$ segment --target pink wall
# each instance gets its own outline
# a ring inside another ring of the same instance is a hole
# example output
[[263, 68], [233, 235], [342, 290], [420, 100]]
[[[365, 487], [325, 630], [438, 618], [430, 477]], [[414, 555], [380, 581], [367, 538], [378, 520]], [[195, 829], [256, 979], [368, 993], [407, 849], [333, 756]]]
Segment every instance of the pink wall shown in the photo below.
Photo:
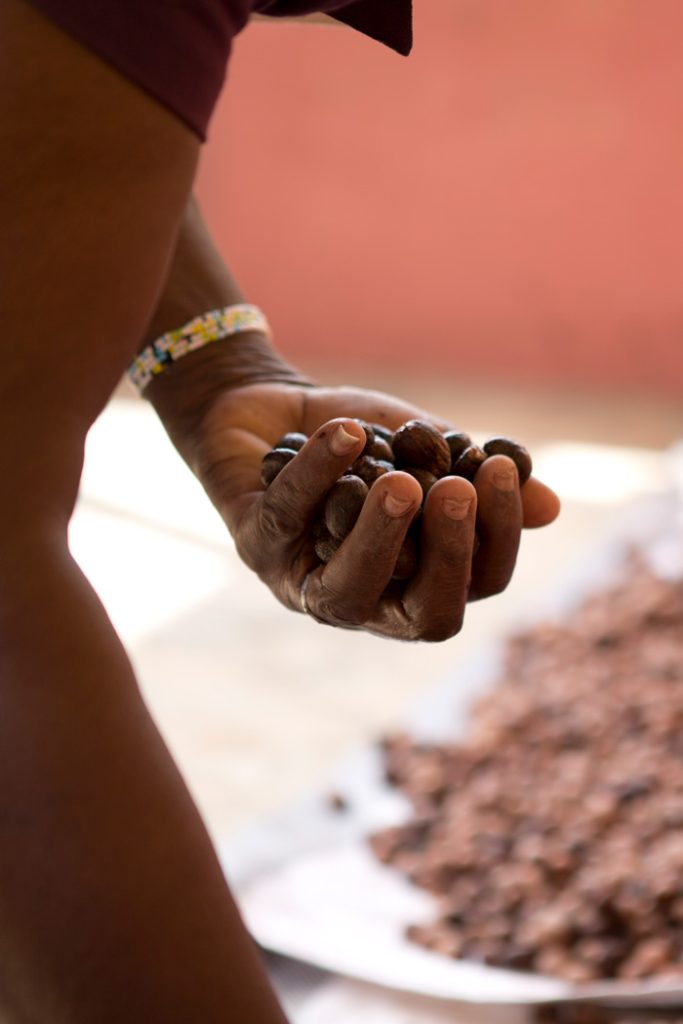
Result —
[[199, 191], [224, 253], [252, 299], [267, 309], [282, 347], [294, 358], [329, 347], [355, 358], [394, 360], [444, 371], [683, 392], [683, 4], [678, 0], [441, 0], [415, 0], [416, 49], [408, 61], [345, 29], [297, 25], [253, 25], [238, 40], [228, 82], [204, 157]]

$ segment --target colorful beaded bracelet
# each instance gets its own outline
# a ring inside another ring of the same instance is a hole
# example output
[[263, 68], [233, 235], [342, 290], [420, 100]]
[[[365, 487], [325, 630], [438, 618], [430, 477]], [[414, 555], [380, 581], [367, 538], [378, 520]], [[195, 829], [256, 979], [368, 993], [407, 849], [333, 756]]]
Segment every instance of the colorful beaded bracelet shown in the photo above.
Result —
[[152, 379], [165, 371], [174, 362], [191, 352], [210, 344], [242, 332], [258, 330], [270, 336], [270, 329], [265, 316], [257, 307], [247, 304], [238, 304], [211, 311], [196, 317], [183, 326], [163, 334], [135, 358], [128, 371], [129, 378], [141, 394]]

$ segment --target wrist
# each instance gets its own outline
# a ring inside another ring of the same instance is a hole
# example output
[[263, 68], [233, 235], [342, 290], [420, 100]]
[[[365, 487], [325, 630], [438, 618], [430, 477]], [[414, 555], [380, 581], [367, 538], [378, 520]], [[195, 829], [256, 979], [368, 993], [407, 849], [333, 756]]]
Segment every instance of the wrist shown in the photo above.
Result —
[[179, 447], [183, 438], [194, 438], [213, 404], [225, 392], [256, 383], [279, 383], [309, 387], [314, 386], [314, 382], [285, 360], [275, 348], [265, 333], [256, 330], [243, 332], [187, 354], [152, 379], [144, 391], [144, 397], [150, 401], [172, 438]]

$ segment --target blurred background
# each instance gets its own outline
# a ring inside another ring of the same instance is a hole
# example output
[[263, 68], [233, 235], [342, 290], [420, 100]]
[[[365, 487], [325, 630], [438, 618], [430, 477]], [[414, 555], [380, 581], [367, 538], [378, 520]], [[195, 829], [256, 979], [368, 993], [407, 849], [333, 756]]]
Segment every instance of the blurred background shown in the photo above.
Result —
[[289, 24], [254, 24], [238, 39], [228, 81], [202, 160], [199, 193], [208, 220], [248, 297], [268, 312], [281, 351], [325, 383], [357, 383], [392, 391], [476, 434], [509, 433], [532, 448], [538, 475], [557, 488], [565, 506], [556, 526], [524, 537], [517, 575], [505, 595], [472, 607], [462, 634], [443, 645], [410, 646], [328, 629], [282, 609], [239, 562], [225, 531], [148, 408], [123, 385], [90, 434], [80, 505], [72, 527], [72, 549], [95, 585], [134, 658], [144, 692], [216, 839], [224, 841], [277, 808], [320, 788], [344, 754], [402, 722], [417, 698], [511, 628], [591, 552], [625, 506], [667, 492], [667, 448], [683, 435], [683, 130], [682, 6], [676, 1], [518, 0], [415, 0], [415, 51], [408, 61], [345, 28]]
[[657, 0], [646, 7], [634, 0], [518, 0], [415, 0], [415, 49], [408, 60], [347, 29], [289, 24], [254, 24], [239, 40], [205, 155], [199, 191], [221, 244], [235, 263], [248, 294], [264, 304], [289, 354], [327, 360], [336, 350], [343, 364], [416, 371], [499, 384], [558, 386], [679, 395], [683, 386], [682, 332], [683, 198], [683, 72], [680, 56], [683, 11], [677, 0]]

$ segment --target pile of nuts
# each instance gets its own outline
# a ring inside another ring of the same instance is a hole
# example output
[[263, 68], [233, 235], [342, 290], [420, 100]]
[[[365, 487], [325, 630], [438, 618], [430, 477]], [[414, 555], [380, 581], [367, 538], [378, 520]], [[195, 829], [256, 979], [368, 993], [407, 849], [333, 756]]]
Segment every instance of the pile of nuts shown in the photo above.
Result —
[[387, 781], [401, 789], [415, 807], [413, 820], [370, 837], [375, 856], [436, 896], [440, 912], [433, 923], [409, 926], [407, 937], [445, 955], [512, 969], [531, 970], [577, 983], [609, 978], [632, 979], [683, 974], [683, 581], [662, 581], [634, 554], [622, 584], [591, 598], [562, 625], [542, 625], [514, 638], [507, 647], [505, 668], [497, 687], [476, 705], [465, 742], [428, 745], [401, 734], [383, 741]]
[[[382, 425], [360, 421], [366, 435], [366, 444], [359, 457], [328, 493], [314, 528], [315, 552], [321, 563], [327, 563], [337, 551], [355, 524], [371, 486], [382, 475], [398, 468], [413, 476], [422, 487], [424, 501], [433, 483], [447, 475], [456, 475], [472, 480], [481, 464], [491, 455], [503, 454], [515, 461], [521, 486], [528, 480], [532, 469], [531, 457], [524, 447], [509, 438], [495, 436], [479, 448], [467, 434], [456, 430], [443, 433], [427, 422], [412, 419], [393, 432]], [[284, 466], [296, 456], [308, 439], [303, 433], [288, 433], [263, 458], [261, 475], [264, 486], [269, 486]], [[419, 555], [419, 517], [415, 518], [397, 560], [392, 580], [402, 582], [410, 579], [416, 572]]]

